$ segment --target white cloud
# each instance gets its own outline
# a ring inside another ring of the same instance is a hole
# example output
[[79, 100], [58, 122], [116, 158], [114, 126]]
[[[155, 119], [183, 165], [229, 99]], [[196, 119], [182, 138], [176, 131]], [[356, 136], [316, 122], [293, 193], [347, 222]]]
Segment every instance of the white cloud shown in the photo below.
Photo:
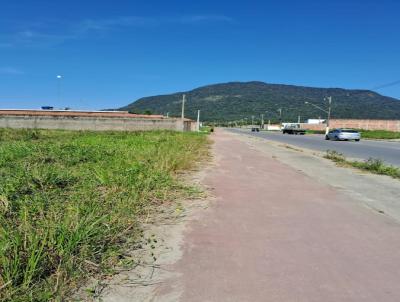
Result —
[[233, 18], [227, 16], [221, 15], [195, 15], [191, 16], [186, 16], [181, 18], [181, 21], [184, 23], [204, 23], [221, 22], [230, 23], [234, 21]]
[[42, 22], [27, 28], [8, 35], [4, 41], [0, 41], [0, 48], [6, 48], [20, 46], [38, 47], [56, 45], [64, 42], [70, 40], [85, 38], [91, 34], [107, 33], [113, 30], [122, 29], [141, 28], [161, 26], [165, 26], [173, 24], [193, 24], [228, 23], [232, 23], [233, 19], [227, 16], [221, 15], [188, 15], [186, 16], [170, 17], [162, 18], [131, 16], [121, 16], [113, 18], [99, 19], [85, 19], [73, 22], [59, 23], [50, 22], [48, 23]]
[[128, 16], [124, 16], [115, 18], [107, 19], [87, 19], [82, 21], [78, 24], [76, 33], [80, 33], [92, 31], [104, 31], [119, 28], [149, 27], [159, 26], [163, 25], [174, 24], [191, 24], [202, 23], [229, 22], [233, 22], [232, 18], [222, 15], [191, 15], [189, 16], [182, 16], [174, 18], [156, 18], [148, 17]]
[[84, 32], [91, 31], [108, 30], [119, 27], [142, 27], [158, 25], [159, 23], [157, 19], [145, 17], [129, 16], [121, 17], [106, 19], [86, 19], [78, 23], [76, 30], [77, 34]]
[[21, 75], [26, 73], [18, 69], [11, 67], [0, 67], [0, 74], [7, 75]]

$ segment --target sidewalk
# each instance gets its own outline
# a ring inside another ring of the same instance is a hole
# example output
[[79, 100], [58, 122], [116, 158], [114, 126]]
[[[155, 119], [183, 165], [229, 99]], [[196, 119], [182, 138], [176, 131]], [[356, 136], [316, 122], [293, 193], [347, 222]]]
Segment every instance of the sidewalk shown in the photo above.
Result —
[[180, 277], [170, 281], [158, 295], [157, 301], [164, 301], [171, 291], [179, 292], [180, 301], [289, 301], [307, 302], [370, 301], [400, 301], [400, 225], [392, 219], [374, 212], [332, 188], [318, 183], [305, 175], [277, 161], [269, 154], [254, 150], [231, 134], [218, 130], [213, 136], [215, 141], [214, 148], [217, 164], [206, 177], [205, 184], [213, 189], [216, 200], [200, 219], [192, 222], [185, 235], [182, 259], [167, 269], [180, 272]]

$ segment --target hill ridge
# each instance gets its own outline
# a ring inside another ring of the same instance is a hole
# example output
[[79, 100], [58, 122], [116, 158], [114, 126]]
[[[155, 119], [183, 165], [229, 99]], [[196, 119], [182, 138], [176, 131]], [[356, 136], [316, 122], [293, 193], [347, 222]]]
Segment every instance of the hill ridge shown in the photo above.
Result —
[[300, 115], [302, 119], [324, 117], [324, 112], [305, 104], [305, 100], [318, 106], [326, 108], [324, 97], [333, 96], [332, 117], [339, 118], [400, 119], [400, 101], [394, 98], [381, 95], [374, 91], [363, 89], [324, 88], [292, 85], [288, 84], [272, 84], [259, 81], [238, 82], [233, 81], [202, 86], [191, 90], [145, 97], [119, 109], [132, 111], [140, 113], [148, 110], [156, 114], [164, 114], [168, 112], [170, 116], [179, 116], [181, 111], [181, 104], [182, 94], [186, 94], [187, 98], [185, 113], [187, 117], [195, 118], [198, 110], [202, 110], [202, 121], [231, 121], [254, 116], [259, 117], [260, 114], [264, 114], [266, 119], [277, 119], [277, 109], [282, 108], [284, 121], [295, 121]]

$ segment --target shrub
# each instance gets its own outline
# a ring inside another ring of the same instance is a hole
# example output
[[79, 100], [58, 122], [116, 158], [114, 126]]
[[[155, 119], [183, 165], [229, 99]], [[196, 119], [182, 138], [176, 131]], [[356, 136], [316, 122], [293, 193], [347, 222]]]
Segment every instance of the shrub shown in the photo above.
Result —
[[343, 162], [345, 162], [345, 156], [341, 153], [338, 152], [334, 150], [327, 150], [326, 155], [324, 157], [338, 163]]

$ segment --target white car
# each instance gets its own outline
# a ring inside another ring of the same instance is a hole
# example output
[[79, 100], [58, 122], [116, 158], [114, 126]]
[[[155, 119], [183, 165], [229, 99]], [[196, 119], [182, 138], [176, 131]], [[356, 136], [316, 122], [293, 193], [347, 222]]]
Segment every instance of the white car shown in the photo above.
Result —
[[351, 140], [360, 141], [361, 137], [361, 135], [358, 131], [351, 129], [334, 129], [336, 130], [331, 130], [325, 137], [326, 140]]

